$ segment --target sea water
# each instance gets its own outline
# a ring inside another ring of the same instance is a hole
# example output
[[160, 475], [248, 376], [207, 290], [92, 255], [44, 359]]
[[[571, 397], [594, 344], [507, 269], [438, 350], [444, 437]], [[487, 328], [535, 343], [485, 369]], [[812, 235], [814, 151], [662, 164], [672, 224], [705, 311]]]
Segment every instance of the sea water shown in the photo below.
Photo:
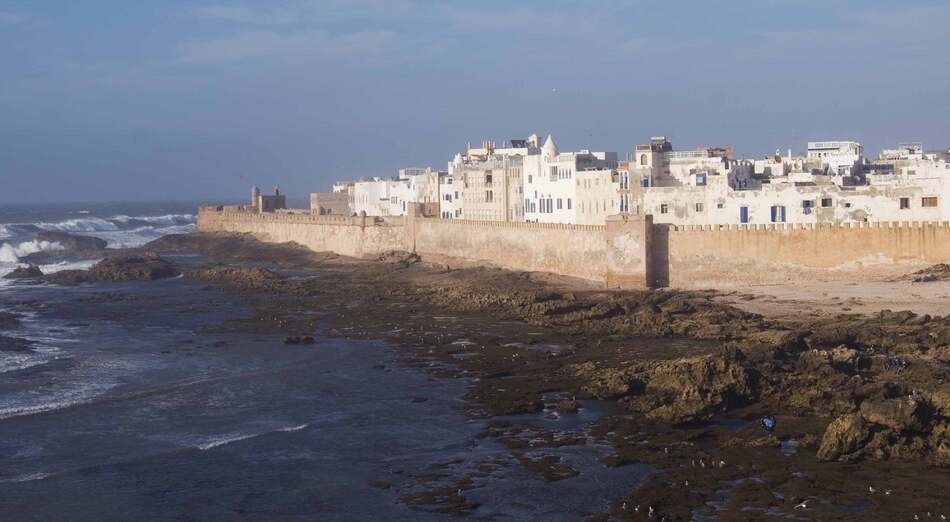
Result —
[[[0, 335], [28, 341], [29, 345], [0, 345], [0, 520], [440, 520], [446, 517], [406, 506], [399, 498], [420, 488], [414, 477], [433, 473], [433, 466], [448, 462], [501, 463], [498, 470], [464, 494], [480, 504], [472, 518], [574, 520], [589, 512], [606, 510], [609, 500], [632, 491], [649, 470], [641, 465], [610, 469], [597, 462], [609, 450], [594, 445], [547, 450], [558, 453], [581, 475], [550, 484], [522, 467], [504, 445], [476, 437], [488, 421], [465, 416], [465, 379], [436, 379], [419, 369], [401, 366], [393, 349], [383, 343], [332, 337], [317, 328], [315, 345], [284, 345], [282, 335], [238, 333], [222, 326], [254, 312], [237, 295], [200, 282], [177, 278], [153, 282], [97, 283], [70, 288], [19, 281], [0, 287], [0, 308], [20, 315], [21, 325]], [[5, 227], [13, 243], [26, 241], [31, 228], [69, 229], [106, 238], [112, 246], [143, 242], [164, 232], [191, 230], [194, 224], [188, 208], [161, 207], [153, 209], [88, 208], [88, 214], [8, 217]], [[463, 471], [442, 468], [450, 480], [463, 478]], [[184, 255], [178, 262], [196, 262]]]

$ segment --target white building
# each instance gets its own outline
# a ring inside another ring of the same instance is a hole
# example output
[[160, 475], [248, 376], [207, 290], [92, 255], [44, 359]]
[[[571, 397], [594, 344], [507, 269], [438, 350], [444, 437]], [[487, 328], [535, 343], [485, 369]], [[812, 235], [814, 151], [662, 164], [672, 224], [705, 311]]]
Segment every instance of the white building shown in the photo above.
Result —
[[860, 143], [853, 141], [824, 141], [820, 142], [808, 142], [807, 159], [819, 162], [826, 170], [826, 174], [833, 176], [850, 176], [859, 173], [860, 165], [863, 161], [863, 148]]
[[[592, 152], [588, 150], [565, 153], [559, 152], [552, 136], [549, 135], [541, 149], [539, 154], [527, 156], [524, 161], [523, 171], [524, 189], [524, 219], [528, 221], [550, 223], [577, 223], [576, 203], [578, 199], [578, 173], [588, 171], [602, 171], [599, 175], [589, 175], [596, 180], [604, 176], [611, 177], [610, 171], [617, 169], [617, 154], [613, 152]], [[610, 203], [616, 208], [619, 195], [615, 194]], [[607, 204], [600, 202], [598, 208]]]
[[369, 216], [401, 216], [406, 215], [409, 203], [420, 203], [431, 208], [437, 205], [439, 201], [439, 181], [440, 173], [429, 168], [408, 168], [400, 169], [398, 177], [394, 179], [373, 178], [368, 180], [361, 180], [353, 184], [353, 209], [356, 214], [364, 213]]

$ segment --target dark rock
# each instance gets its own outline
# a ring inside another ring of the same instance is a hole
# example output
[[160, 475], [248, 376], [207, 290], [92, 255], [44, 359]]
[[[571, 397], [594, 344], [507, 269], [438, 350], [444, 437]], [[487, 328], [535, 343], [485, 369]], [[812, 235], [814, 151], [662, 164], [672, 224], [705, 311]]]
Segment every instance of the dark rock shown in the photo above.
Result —
[[940, 263], [941, 264], [936, 264], [922, 270], [912, 273], [907, 277], [913, 282], [918, 283], [940, 281], [950, 281], [950, 264]]
[[398, 265], [403, 268], [420, 262], [421, 258], [417, 254], [410, 252], [393, 250], [382, 254], [377, 259], [378, 261]]
[[23, 261], [36, 264], [42, 264], [65, 258], [78, 259], [89, 259], [102, 257], [105, 252], [107, 243], [102, 239], [90, 236], [76, 235], [58, 231], [43, 231], [37, 233], [34, 240], [60, 244], [63, 248], [58, 250], [36, 252], [23, 257]]
[[142, 255], [137, 255], [109, 258], [102, 260], [88, 270], [68, 270], [47, 275], [46, 279], [53, 283], [70, 286], [88, 282], [113, 282], [136, 281], [148, 281], [178, 276], [180, 272], [174, 264], [163, 259], [155, 253], [148, 252]]
[[925, 406], [919, 401], [911, 397], [883, 400], [868, 400], [863, 402], [860, 407], [861, 416], [868, 422], [888, 427], [896, 431], [915, 430], [920, 430], [926, 420]]
[[827, 428], [823, 436], [817, 455], [819, 461], [830, 461], [839, 460], [852, 456], [861, 450], [870, 437], [871, 431], [860, 414], [850, 414], [835, 419]]
[[32, 264], [24, 266], [19, 266], [9, 273], [3, 276], [4, 279], [34, 279], [43, 277], [43, 272], [36, 266]]
[[557, 403], [556, 407], [558, 412], [565, 413], [577, 413], [580, 408], [578, 401], [571, 399], [566, 399]]

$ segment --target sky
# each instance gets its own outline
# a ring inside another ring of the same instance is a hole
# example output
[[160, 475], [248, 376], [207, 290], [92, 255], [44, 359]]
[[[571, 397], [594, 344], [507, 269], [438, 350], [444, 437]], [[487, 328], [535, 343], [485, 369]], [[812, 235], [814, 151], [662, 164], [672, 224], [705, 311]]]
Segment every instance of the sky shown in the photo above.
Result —
[[857, 139], [871, 153], [903, 141], [922, 141], [928, 149], [950, 147], [950, 2], [943, 0], [770, 0], [690, 1], [300, 0], [241, 2], [90, 0], [0, 0], [0, 204], [169, 199], [211, 201], [248, 195], [252, 183], [298, 196], [329, 188], [334, 180], [391, 175], [406, 165], [441, 168], [468, 143], [553, 134], [561, 150], [592, 149], [626, 153], [655, 135], [666, 135], [677, 148], [732, 144], [738, 157], [759, 157], [777, 150], [803, 151], [808, 140]]

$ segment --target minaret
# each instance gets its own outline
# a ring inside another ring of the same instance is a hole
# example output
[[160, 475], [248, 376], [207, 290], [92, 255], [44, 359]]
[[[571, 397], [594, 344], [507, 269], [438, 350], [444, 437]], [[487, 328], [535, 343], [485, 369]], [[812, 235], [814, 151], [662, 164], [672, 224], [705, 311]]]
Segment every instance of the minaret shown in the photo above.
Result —
[[257, 186], [253, 186], [251, 190], [251, 206], [257, 206], [260, 196], [260, 191], [258, 187]]

